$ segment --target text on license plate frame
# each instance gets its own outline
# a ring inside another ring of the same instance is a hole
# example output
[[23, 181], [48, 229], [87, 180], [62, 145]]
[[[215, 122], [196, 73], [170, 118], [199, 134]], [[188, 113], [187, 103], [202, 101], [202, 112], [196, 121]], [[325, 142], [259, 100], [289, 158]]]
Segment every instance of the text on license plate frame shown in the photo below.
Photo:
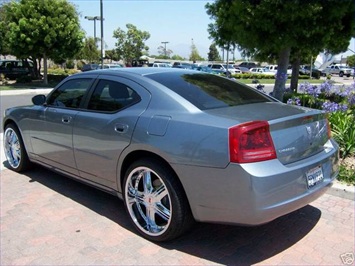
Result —
[[324, 178], [322, 168], [321, 166], [317, 166], [317, 167], [311, 169], [306, 172], [306, 177], [307, 185], [308, 189], [312, 188], [318, 184], [322, 182], [323, 182]]

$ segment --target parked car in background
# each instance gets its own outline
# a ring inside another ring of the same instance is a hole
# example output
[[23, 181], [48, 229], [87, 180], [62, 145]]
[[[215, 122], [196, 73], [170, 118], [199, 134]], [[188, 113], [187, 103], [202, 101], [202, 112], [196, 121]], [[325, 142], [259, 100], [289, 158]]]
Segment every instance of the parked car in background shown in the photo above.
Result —
[[266, 71], [276, 73], [278, 68], [278, 66], [276, 65], [268, 65], [262, 68], [266, 69], [264, 70]]
[[252, 68], [250, 69], [250, 73], [260, 74], [267, 75], [273, 75], [273, 76], [277, 73], [273, 71], [271, 71], [268, 69], [260, 67], [256, 68]]
[[[103, 68], [106, 69], [120, 68], [124, 67], [123, 65], [119, 64], [103, 64]], [[99, 64], [97, 68], [97, 69], [101, 69], [101, 64]]]
[[325, 76], [329, 74], [331, 75], [336, 74], [334, 75], [339, 75], [339, 77], [341, 77], [345, 76], [350, 77], [352, 69], [348, 67], [339, 65], [332, 65], [327, 67], [323, 70], [322, 71], [322, 75]]
[[251, 68], [255, 68], [258, 67], [258, 64], [254, 62], [243, 62], [238, 65], [237, 66], [241, 67], [245, 67], [249, 69]]
[[171, 67], [171, 66], [165, 63], [153, 63], [152, 62], [151, 67], [165, 67], [163, 68]]
[[284, 104], [240, 82], [216, 75], [186, 69], [141, 67], [112, 70], [97, 70], [71, 75], [56, 86], [48, 95], [35, 95], [32, 100], [34, 105], [6, 109], [3, 121], [5, 154], [10, 169], [19, 172], [24, 171], [34, 162], [118, 196], [122, 199], [132, 224], [141, 235], [152, 241], [166, 241], [176, 238], [192, 227], [194, 221], [214, 223], [249, 225], [263, 224], [305, 206], [319, 197], [330, 187], [338, 172], [338, 146], [331, 136], [326, 114], [318, 110]]
[[218, 64], [209, 64], [208, 67], [210, 67], [212, 70], [218, 72], [216, 73], [220, 73], [227, 74], [228, 71], [230, 74], [237, 74], [242, 72], [238, 69], [235, 69], [233, 65], [222, 64], [216, 63]]
[[0, 60], [0, 74], [4, 74], [5, 78], [11, 79], [15, 79], [24, 76], [31, 76], [33, 73], [33, 64], [31, 61], [25, 60], [15, 60], [3, 59], [5, 60]]
[[197, 66], [196, 68], [193, 68], [198, 71], [207, 72], [205, 73], [220, 74], [216, 71], [215, 71], [206, 65], [199, 65], [201, 66]]
[[237, 65], [234, 65], [235, 70], [236, 69], [239, 69], [240, 70], [242, 74], [250, 73], [250, 69], [246, 67], [242, 67]]
[[168, 67], [172, 67], [172, 63], [168, 61], [154, 61], [154, 63], [152, 64], [158, 63], [159, 64], [163, 64], [160, 66]]
[[312, 70], [312, 75], [310, 75], [314, 78], [319, 79], [321, 77], [322, 73], [322, 72], [314, 67], [313, 66], [311, 70], [311, 67], [308, 65], [301, 65], [299, 70], [299, 74], [302, 75], [307, 75], [309, 76]]
[[183, 62], [174, 62], [172, 66], [172, 68], [177, 68], [188, 69], [192, 69], [192, 65], [191, 63]]
[[99, 68], [99, 65], [97, 64], [87, 64], [83, 65], [83, 66], [81, 70], [83, 72], [88, 71], [95, 70]]

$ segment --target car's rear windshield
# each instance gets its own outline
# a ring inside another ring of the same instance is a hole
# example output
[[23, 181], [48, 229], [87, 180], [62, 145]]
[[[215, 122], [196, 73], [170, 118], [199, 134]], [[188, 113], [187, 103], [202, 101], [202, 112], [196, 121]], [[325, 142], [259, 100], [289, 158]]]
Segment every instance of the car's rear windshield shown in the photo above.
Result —
[[267, 102], [271, 102], [270, 98], [252, 88], [250, 88], [233, 80], [220, 77], [216, 75], [204, 73], [192, 72], [178, 72], [149, 74], [149, 77], [167, 87], [187, 100], [197, 107], [202, 110], [227, 107], [254, 103]]

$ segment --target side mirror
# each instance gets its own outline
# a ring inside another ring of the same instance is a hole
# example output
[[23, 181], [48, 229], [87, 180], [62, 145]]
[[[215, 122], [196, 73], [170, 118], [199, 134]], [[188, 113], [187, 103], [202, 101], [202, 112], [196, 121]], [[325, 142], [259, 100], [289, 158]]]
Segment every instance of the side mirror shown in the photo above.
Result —
[[44, 95], [37, 95], [32, 98], [32, 103], [35, 105], [42, 105], [44, 104], [46, 100], [46, 96]]

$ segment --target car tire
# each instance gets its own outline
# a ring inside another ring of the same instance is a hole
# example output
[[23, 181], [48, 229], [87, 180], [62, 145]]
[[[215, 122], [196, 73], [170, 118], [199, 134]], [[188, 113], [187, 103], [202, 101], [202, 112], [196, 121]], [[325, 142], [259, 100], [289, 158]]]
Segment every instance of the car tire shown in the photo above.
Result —
[[13, 171], [20, 172], [27, 170], [31, 164], [28, 157], [21, 135], [17, 127], [13, 124], [8, 124], [5, 128], [4, 137], [3, 142], [4, 140], [4, 146], [5, 156], [10, 167]]
[[139, 233], [146, 239], [159, 242], [172, 240], [180, 236], [190, 228], [194, 222], [186, 196], [181, 184], [173, 171], [168, 167], [157, 160], [147, 159], [142, 159], [135, 162], [127, 169], [124, 180], [123, 188], [125, 208], [128, 213], [133, 224]]
[[344, 73], [342, 72], [340, 72], [339, 75], [339, 77], [343, 77]]

